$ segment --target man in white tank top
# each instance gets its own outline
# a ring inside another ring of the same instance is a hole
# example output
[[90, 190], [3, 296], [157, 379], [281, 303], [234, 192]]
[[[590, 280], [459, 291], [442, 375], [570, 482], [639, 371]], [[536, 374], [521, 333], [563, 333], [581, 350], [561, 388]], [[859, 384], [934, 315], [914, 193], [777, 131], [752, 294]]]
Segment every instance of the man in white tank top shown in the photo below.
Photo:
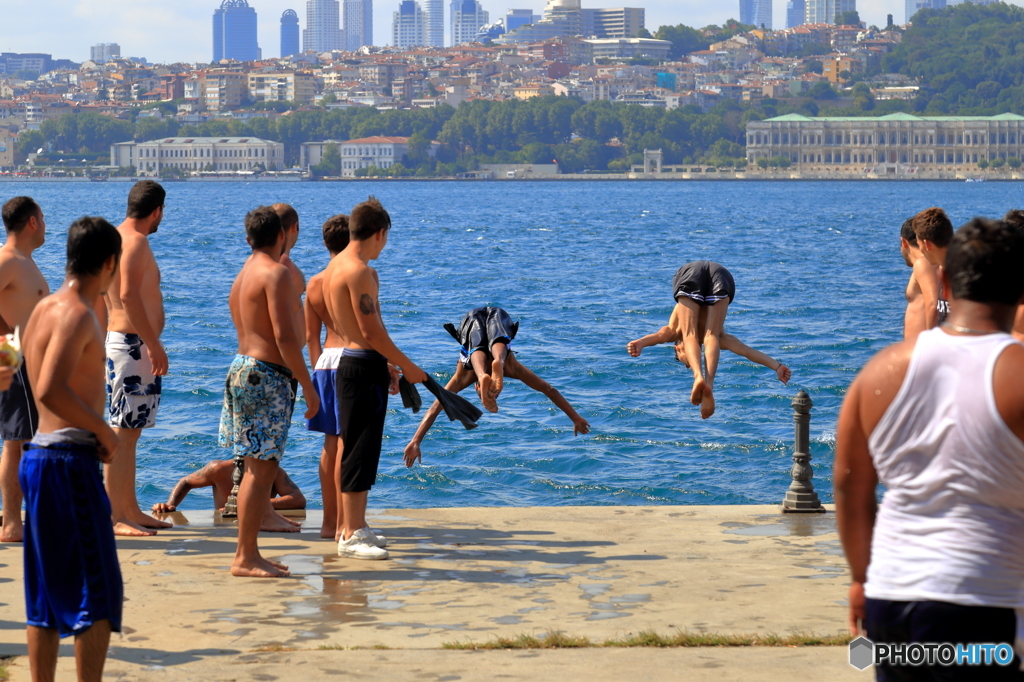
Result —
[[[1024, 298], [1024, 233], [997, 221], [976, 219], [959, 229], [949, 245], [942, 282], [951, 295], [950, 315], [943, 325], [881, 351], [867, 364], [849, 389], [838, 423], [834, 478], [838, 528], [852, 576], [849, 598], [851, 631], [881, 643], [1013, 644], [1024, 618], [1024, 349], [1010, 334], [1017, 306]], [[877, 680], [1024, 680], [1019, 655], [1008, 665], [946, 667], [877, 665]], [[881, 505], [876, 504], [879, 482], [886, 488]]]

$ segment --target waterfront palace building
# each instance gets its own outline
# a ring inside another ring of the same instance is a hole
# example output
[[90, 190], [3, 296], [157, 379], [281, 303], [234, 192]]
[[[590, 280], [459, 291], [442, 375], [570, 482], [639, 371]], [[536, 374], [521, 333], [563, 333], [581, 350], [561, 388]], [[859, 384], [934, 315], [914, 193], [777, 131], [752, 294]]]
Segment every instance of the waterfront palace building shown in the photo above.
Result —
[[158, 175], [163, 168], [176, 168], [186, 172], [207, 170], [224, 171], [280, 170], [284, 169], [284, 147], [282, 143], [255, 138], [225, 137], [172, 137], [143, 142], [126, 142], [116, 143], [111, 146], [111, 165], [121, 167], [134, 166], [140, 175]]
[[746, 129], [747, 163], [756, 164], [759, 159], [787, 158], [796, 171], [874, 172], [880, 174], [895, 174], [975, 169], [980, 160], [991, 162], [997, 159], [1024, 159], [1024, 117], [1008, 113], [992, 116], [918, 116], [905, 113], [897, 113], [879, 117], [811, 117], [793, 114], [748, 123]]

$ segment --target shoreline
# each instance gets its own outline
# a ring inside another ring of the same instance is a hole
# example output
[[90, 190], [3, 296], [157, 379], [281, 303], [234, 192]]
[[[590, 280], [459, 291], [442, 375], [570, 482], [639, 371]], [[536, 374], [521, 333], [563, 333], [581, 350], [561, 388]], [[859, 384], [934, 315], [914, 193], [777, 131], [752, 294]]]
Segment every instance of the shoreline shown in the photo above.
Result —
[[[779, 175], [752, 175], [744, 173], [664, 173], [660, 175], [644, 174], [568, 174], [546, 177], [486, 179], [473, 178], [467, 179], [446, 177], [428, 178], [401, 178], [379, 177], [357, 178], [326, 178], [316, 179], [300, 177], [278, 178], [187, 178], [179, 179], [155, 178], [160, 184], [169, 183], [317, 183], [414, 182], [495, 183], [518, 182], [638, 182], [782, 182], [906, 182], [910, 183], [933, 182], [965, 183], [969, 181], [983, 183], [998, 182], [1003, 183], [1024, 181], [1024, 173], [1009, 176], [987, 177], [977, 180], [978, 175], [960, 174], [950, 177], [867, 175], [837, 176], [830, 174], [792, 174], [787, 177]], [[99, 181], [88, 178], [37, 177], [0, 177], [0, 183], [109, 183], [134, 183], [140, 180], [154, 178], [134, 177], [111, 178]]]

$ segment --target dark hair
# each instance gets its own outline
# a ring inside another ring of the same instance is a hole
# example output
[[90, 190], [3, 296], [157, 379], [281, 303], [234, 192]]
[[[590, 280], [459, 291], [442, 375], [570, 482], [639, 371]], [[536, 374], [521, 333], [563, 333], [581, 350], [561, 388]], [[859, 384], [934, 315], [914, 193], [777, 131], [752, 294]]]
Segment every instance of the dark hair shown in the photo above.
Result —
[[299, 222], [299, 217], [295, 209], [287, 203], [278, 203], [271, 206], [280, 218], [283, 227], [286, 231]]
[[365, 241], [382, 231], [389, 230], [391, 226], [391, 220], [388, 213], [377, 199], [371, 195], [366, 201], [359, 204], [353, 209], [349, 217], [349, 230], [351, 241]]
[[1024, 210], [1018, 209], [1010, 209], [1002, 220], [1012, 227], [1019, 229], [1024, 229]]
[[250, 246], [254, 249], [266, 248], [274, 245], [283, 229], [280, 217], [272, 207], [266, 206], [261, 206], [247, 213], [245, 220], [245, 227]]
[[338, 214], [325, 221], [322, 228], [323, 236], [323, 240], [326, 248], [332, 253], [339, 253], [345, 249], [350, 241], [349, 226], [349, 216], [344, 214]]
[[114, 256], [119, 260], [122, 247], [122, 239], [116, 228], [103, 218], [86, 216], [74, 221], [68, 230], [66, 274], [81, 276], [96, 276], [110, 257]]
[[158, 183], [152, 180], [143, 180], [136, 183], [130, 191], [128, 196], [127, 217], [134, 219], [143, 219], [149, 217], [157, 209], [163, 207], [166, 193], [163, 187]]
[[926, 240], [932, 242], [939, 248], [947, 247], [952, 239], [954, 230], [951, 221], [941, 208], [933, 207], [919, 213], [912, 219], [914, 231], [918, 241]]
[[948, 278], [954, 299], [963, 299], [983, 303], [997, 303], [1007, 305], [1017, 305], [1024, 294], [1024, 268], [1020, 267], [1024, 259], [1024, 232], [1004, 222], [982, 218], [975, 218], [960, 228], [951, 241], [945, 264], [945, 271]]
[[913, 217], [904, 221], [900, 229], [900, 236], [913, 246], [917, 247], [917, 238], [913, 228]]
[[41, 214], [41, 209], [35, 200], [27, 196], [18, 196], [12, 198], [2, 205], [2, 220], [7, 232], [16, 234], [21, 232], [27, 225], [30, 218]]

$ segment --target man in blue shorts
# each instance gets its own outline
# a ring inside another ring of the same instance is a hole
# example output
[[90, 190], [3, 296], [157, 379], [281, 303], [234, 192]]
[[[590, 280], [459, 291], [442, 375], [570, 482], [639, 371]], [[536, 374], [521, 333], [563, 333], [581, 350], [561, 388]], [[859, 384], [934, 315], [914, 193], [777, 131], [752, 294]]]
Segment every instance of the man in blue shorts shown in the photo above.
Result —
[[286, 246], [286, 234], [277, 213], [271, 207], [258, 207], [245, 217], [246, 234], [252, 253], [235, 280], [229, 296], [229, 304], [238, 339], [238, 350], [227, 375], [218, 444], [233, 450], [235, 457], [246, 457], [245, 473], [238, 494], [238, 546], [230, 573], [242, 577], [284, 577], [289, 575], [285, 566], [265, 559], [260, 555], [257, 541], [270, 494], [286, 445], [297, 383], [302, 386], [307, 406], [306, 418], [312, 418], [319, 410], [319, 401], [305, 364], [295, 327], [298, 299], [289, 269], [279, 262]]
[[39, 430], [23, 451], [18, 478], [25, 496], [24, 564], [29, 662], [33, 680], [54, 680], [60, 638], [75, 634], [75, 649], [79, 681], [100, 682], [111, 632], [121, 631], [123, 588], [110, 516], [111, 508], [100, 474], [100, 462], [108, 463], [118, 450], [118, 437], [105, 420], [104, 335], [94, 310], [113, 280], [121, 250], [121, 237], [113, 226], [101, 218], [84, 217], [74, 222], [68, 231], [66, 277], [63, 287], [37, 305], [24, 332], [25, 359], [39, 414]]

